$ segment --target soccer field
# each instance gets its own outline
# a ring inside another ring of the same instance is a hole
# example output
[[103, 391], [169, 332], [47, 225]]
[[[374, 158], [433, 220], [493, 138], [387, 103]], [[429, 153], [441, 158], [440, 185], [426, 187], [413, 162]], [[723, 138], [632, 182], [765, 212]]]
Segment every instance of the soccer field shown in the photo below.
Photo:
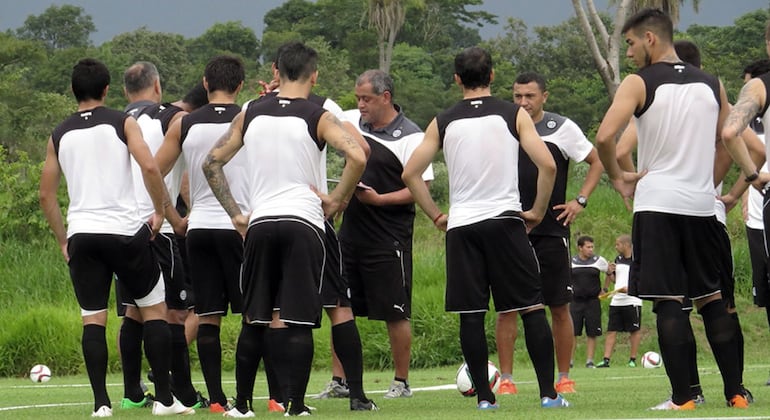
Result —
[[[392, 372], [365, 372], [365, 386], [369, 397], [375, 400], [381, 410], [375, 413], [349, 412], [346, 399], [316, 400], [309, 397], [306, 403], [317, 408], [313, 417], [324, 418], [363, 418], [371, 415], [379, 419], [465, 419], [492, 416], [499, 418], [554, 419], [727, 418], [757, 419], [770, 417], [770, 387], [765, 386], [769, 365], [746, 366], [743, 382], [754, 394], [755, 402], [748, 410], [731, 409], [725, 406], [719, 373], [715, 366], [707, 365], [701, 366], [701, 378], [707, 403], [690, 412], [655, 412], [646, 409], [668, 398], [669, 386], [663, 369], [629, 368], [619, 364], [608, 369], [574, 368], [571, 375], [577, 382], [577, 393], [566, 396], [573, 406], [567, 409], [544, 410], [539, 407], [538, 393], [533, 371], [530, 366], [517, 366], [514, 376], [520, 394], [499, 397], [500, 409], [494, 412], [480, 412], [475, 409], [475, 398], [464, 398], [454, 388], [455, 367], [411, 371], [410, 383], [415, 392], [411, 399], [386, 400], [382, 397], [391, 379]], [[0, 379], [0, 419], [38, 419], [42, 418], [73, 419], [89, 417], [92, 410], [91, 393], [85, 376], [54, 377], [47, 384], [35, 384], [24, 378]], [[151, 416], [149, 409], [123, 410], [117, 408], [122, 392], [122, 378], [118, 375], [109, 375], [108, 388], [114, 407], [114, 418], [142, 418]], [[278, 418], [281, 414], [267, 413], [264, 375], [260, 372], [255, 388], [254, 410], [258, 417]], [[325, 372], [313, 372], [309, 388], [309, 395], [320, 391], [330, 376]], [[234, 394], [233, 373], [223, 374], [225, 390]], [[197, 387], [205, 392], [201, 376], [195, 378]], [[195, 416], [220, 417], [202, 410]]]

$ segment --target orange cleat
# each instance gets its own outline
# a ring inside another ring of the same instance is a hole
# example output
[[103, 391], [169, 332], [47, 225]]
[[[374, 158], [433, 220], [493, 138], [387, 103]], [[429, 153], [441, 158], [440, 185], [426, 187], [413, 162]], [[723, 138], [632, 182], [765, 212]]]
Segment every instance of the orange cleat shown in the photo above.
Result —
[[268, 402], [268, 412], [279, 412], [283, 413], [285, 411], [284, 404], [280, 403], [273, 399], [269, 399]]
[[516, 394], [518, 393], [516, 385], [509, 379], [505, 379], [501, 380], [497, 393], [499, 395], [505, 395]]
[[571, 393], [576, 393], [575, 386], [575, 381], [572, 380], [565, 376], [563, 377], [556, 383], [555, 388], [556, 392], [560, 394]]

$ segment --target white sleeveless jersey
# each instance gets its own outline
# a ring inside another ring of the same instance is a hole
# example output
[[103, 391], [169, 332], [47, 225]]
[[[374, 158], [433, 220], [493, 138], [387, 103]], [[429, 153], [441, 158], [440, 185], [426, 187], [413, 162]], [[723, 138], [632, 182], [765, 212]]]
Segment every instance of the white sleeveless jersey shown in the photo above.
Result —
[[[155, 155], [162, 144], [170, 122], [174, 115], [183, 109], [170, 104], [157, 104], [145, 108], [136, 115], [137, 122], [141, 129], [144, 139], [153, 155]], [[147, 220], [154, 214], [154, 207], [148, 192], [144, 187], [141, 169], [132, 157], [132, 167], [136, 198], [140, 216], [143, 220]], [[178, 159], [170, 172], [163, 178], [172, 203], [180, 193], [181, 179], [185, 168], [184, 159]], [[168, 221], [164, 220], [160, 231], [166, 233], [173, 233], [173, 229]]]
[[[748, 218], [746, 222], [746, 226], [752, 229], [764, 230], [764, 228], [762, 211], [764, 198], [761, 193], [756, 188], [750, 187], [748, 189]], [[766, 161], [760, 171], [765, 172], [770, 171], [770, 169]], [[765, 134], [756, 133], [764, 145], [765, 143]]]
[[689, 64], [659, 62], [643, 68], [637, 73], [644, 81], [646, 88], [646, 102], [643, 108], [635, 114], [638, 137], [638, 171], [649, 171], [638, 183], [634, 199], [634, 212], [647, 211], [703, 217], [714, 215], [713, 165], [708, 163], [714, 162], [717, 123], [720, 107], [720, 85], [716, 78]]
[[[101, 107], [75, 113], [54, 129], [52, 139], [59, 163], [67, 182], [68, 195], [70, 200], [67, 215], [67, 237], [81, 233], [112, 234], [134, 236], [143, 223], [137, 211], [131, 168], [131, 160], [124, 131], [125, 119], [130, 117], [119, 111]], [[143, 184], [137, 188], [145, 188]]]
[[439, 131], [440, 144], [443, 149], [449, 174], [450, 206], [448, 229], [473, 224], [496, 216], [506, 211], [522, 211], [518, 187], [519, 140], [516, 129], [517, 105], [492, 97], [483, 97], [474, 99], [462, 100], [436, 117]]
[[305, 99], [290, 99], [274, 96], [249, 105], [244, 118], [243, 148], [248, 164], [249, 201], [251, 208], [250, 222], [267, 216], [291, 216], [306, 220], [320, 229], [324, 229], [324, 217], [320, 199], [312, 189], [325, 181], [325, 174], [321, 174], [321, 162], [325, 143], [317, 137], [318, 122], [325, 111], [319, 106]]
[[[189, 176], [191, 206], [188, 219], [188, 229], [235, 229], [230, 218], [213, 193], [202, 171], [202, 165], [213, 146], [228, 130], [232, 121], [240, 111], [240, 106], [233, 104], [208, 104], [183, 117], [181, 131], [182, 149]], [[223, 170], [232, 194], [242, 213], [249, 214], [248, 197], [248, 185], [245, 154], [241, 150], [224, 166]]]

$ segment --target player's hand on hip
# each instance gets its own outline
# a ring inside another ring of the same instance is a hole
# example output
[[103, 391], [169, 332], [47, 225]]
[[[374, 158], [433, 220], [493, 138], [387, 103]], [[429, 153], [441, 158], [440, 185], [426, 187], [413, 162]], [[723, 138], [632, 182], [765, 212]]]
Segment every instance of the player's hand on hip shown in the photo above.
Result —
[[231, 218], [233, 225], [240, 235], [245, 239], [246, 232], [248, 228], [249, 218], [247, 215], [239, 214]]
[[770, 181], [770, 173], [764, 172], [760, 172], [759, 177], [750, 184], [765, 195], [765, 187]]
[[577, 202], [578, 201], [574, 199], [563, 204], [560, 204], [553, 207], [553, 210], [560, 211], [562, 212], [556, 217], [557, 221], [562, 222], [564, 226], [567, 226], [575, 220], [578, 215], [584, 210], [584, 207]]
[[154, 213], [150, 219], [149, 222], [152, 234], [150, 239], [153, 240], [156, 236], [160, 229], [165, 218], [162, 213]]
[[543, 218], [543, 215], [532, 211], [533, 210], [527, 210], [529, 211], [524, 211], [520, 213], [520, 217], [525, 221], [526, 231], [528, 233], [538, 225], [539, 225]]
[[179, 236], [186, 236], [186, 234], [188, 226], [188, 217], [183, 217], [185, 218], [181, 218], [181, 220], [179, 224], [175, 226], [172, 226], [173, 229], [175, 234]]
[[641, 172], [623, 172], [620, 177], [611, 180], [613, 186], [616, 191], [618, 191], [623, 199], [627, 209], [631, 212], [632, 208], [631, 203], [634, 196], [637, 183], [647, 173], [647, 169]]

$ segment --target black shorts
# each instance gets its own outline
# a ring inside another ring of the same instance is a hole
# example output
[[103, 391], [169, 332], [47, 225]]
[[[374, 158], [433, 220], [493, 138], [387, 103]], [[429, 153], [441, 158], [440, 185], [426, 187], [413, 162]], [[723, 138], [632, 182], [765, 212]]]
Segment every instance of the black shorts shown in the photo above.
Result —
[[615, 306], [609, 305], [609, 317], [607, 331], [626, 332], [634, 332], [640, 330], [641, 320], [641, 313], [642, 307], [634, 305]]
[[581, 336], [584, 325], [585, 326], [586, 336], [591, 337], [602, 336], [601, 317], [601, 305], [598, 298], [580, 299], [576, 297], [570, 306], [570, 311], [573, 322], [575, 336]]
[[252, 222], [246, 236], [242, 284], [244, 295], [244, 317], [246, 322], [264, 324], [271, 323], [273, 311], [279, 311], [281, 320], [290, 325], [310, 327], [320, 327], [321, 305], [320, 291], [323, 287], [323, 279], [325, 255], [324, 232], [305, 220], [290, 216], [282, 217], [263, 217]]
[[746, 231], [752, 270], [753, 297], [755, 305], [762, 307], [770, 306], [770, 290], [768, 272], [768, 266], [765, 248], [764, 233], [762, 229], [752, 229], [747, 227]]
[[528, 239], [524, 222], [516, 212], [505, 212], [501, 215], [473, 224], [450, 229], [446, 236], [446, 252], [447, 280], [445, 309], [450, 312], [466, 313], [488, 311], [489, 305], [490, 289], [494, 301], [496, 312], [505, 312], [522, 310], [543, 304], [537, 259]]
[[242, 313], [242, 295], [240, 285], [240, 272], [243, 259], [243, 239], [237, 231], [228, 229], [194, 229], [188, 231], [186, 243], [190, 269], [190, 273], [196, 298], [195, 313], [201, 316], [212, 315], [226, 315], [229, 307], [232, 313]]
[[186, 236], [178, 235], [174, 235], [176, 241], [183, 268], [185, 282], [187, 293], [187, 305], [192, 309], [195, 305], [194, 292], [190, 275], [189, 259], [187, 255]]
[[409, 320], [411, 316], [412, 266], [412, 255], [410, 250], [367, 248], [353, 245], [343, 241], [342, 246], [344, 269], [348, 279], [350, 288], [352, 309], [355, 316], [366, 316], [372, 320], [390, 321]]
[[322, 305], [326, 308], [343, 307], [351, 307], [350, 297], [351, 297], [347, 279], [344, 269], [342, 251], [333, 225], [327, 220], [325, 223], [324, 242], [326, 250], [326, 258], [324, 268], [324, 277], [323, 286], [321, 292]]
[[125, 297], [132, 299], [148, 298], [150, 293], [154, 291], [160, 279], [160, 270], [155, 256], [150, 246], [151, 229], [144, 224], [134, 236], [80, 233], [68, 238], [69, 270], [76, 297], [82, 310], [91, 312], [106, 310], [112, 282], [113, 274], [120, 278]]
[[723, 228], [714, 216], [700, 217], [653, 212], [636, 212], [633, 217], [632, 239], [634, 252], [629, 282], [629, 294], [645, 299], [653, 300], [659, 298], [680, 298], [689, 297], [696, 300], [719, 292], [722, 288], [725, 268], [720, 266], [724, 260], [721, 239]]
[[542, 283], [542, 293], [545, 304], [551, 306], [557, 306], [567, 304], [572, 301], [571, 282], [571, 268], [569, 246], [566, 238], [547, 236], [530, 235], [529, 239], [536, 253], [540, 269], [540, 276]]
[[[187, 301], [187, 286], [185, 281], [184, 270], [179, 253], [176, 240], [172, 234], [166, 234], [160, 233], [150, 242], [154, 253], [160, 266], [163, 277], [165, 289], [165, 301], [168, 309], [181, 310], [186, 310], [190, 307]], [[135, 306], [134, 300], [123, 299], [120, 306], [123, 307], [127, 305]], [[122, 289], [122, 282], [118, 280], [116, 290]], [[116, 293], [120, 296], [126, 296], [125, 292], [120, 291]]]

